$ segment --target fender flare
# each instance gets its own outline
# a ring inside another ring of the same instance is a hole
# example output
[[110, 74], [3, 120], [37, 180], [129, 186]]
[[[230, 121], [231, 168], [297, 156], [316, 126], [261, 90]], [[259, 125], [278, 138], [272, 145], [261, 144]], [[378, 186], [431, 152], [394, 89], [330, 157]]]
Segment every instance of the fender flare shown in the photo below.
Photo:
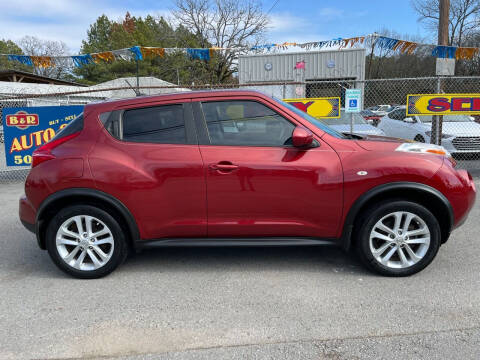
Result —
[[101, 191], [89, 188], [68, 188], [54, 193], [43, 200], [37, 211], [35, 225], [35, 231], [38, 243], [41, 248], [45, 250], [44, 240], [42, 237], [42, 215], [45, 210], [49, 208], [49, 206], [58, 201], [65, 198], [75, 196], [75, 197], [84, 196], [102, 201], [103, 202], [107, 203], [122, 215], [125, 220], [126, 224], [131, 236], [132, 244], [136, 243], [140, 237], [138, 226], [132, 214], [126, 206], [121, 201], [109, 194]]
[[390, 183], [384, 184], [375, 187], [362, 194], [354, 203], [349, 210], [344, 222], [341, 243], [343, 248], [346, 250], [350, 249], [353, 227], [357, 216], [364, 205], [369, 201], [379, 194], [393, 190], [415, 190], [415, 191], [427, 193], [436, 197], [444, 206], [447, 211], [448, 219], [449, 223], [447, 225], [447, 239], [454, 225], [454, 216], [453, 209], [448, 199], [438, 190], [428, 185], [414, 182], [394, 182]]

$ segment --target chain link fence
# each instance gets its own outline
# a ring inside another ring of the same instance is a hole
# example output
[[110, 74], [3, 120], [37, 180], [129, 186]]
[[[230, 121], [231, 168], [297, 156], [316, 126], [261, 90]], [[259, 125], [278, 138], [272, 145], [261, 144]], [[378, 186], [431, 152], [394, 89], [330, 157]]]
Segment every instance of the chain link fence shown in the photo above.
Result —
[[[59, 92], [56, 86], [45, 87], [40, 91], [29, 91], [28, 83], [20, 90], [12, 91], [0, 90], [0, 182], [24, 180], [29, 171], [29, 167], [7, 167], [6, 163], [3, 130], [3, 119], [2, 110], [7, 107], [76, 105], [113, 99], [118, 99], [144, 95], [157, 95], [179, 91], [214, 89], [245, 89], [258, 90], [278, 98], [340, 97], [344, 107], [346, 90], [354, 88], [361, 89], [363, 93], [363, 111], [360, 116], [355, 117], [352, 126], [354, 132], [368, 132], [365, 127], [370, 127], [371, 133], [382, 134], [388, 136], [430, 143], [440, 143], [455, 156], [459, 167], [480, 171], [480, 116], [443, 116], [441, 127], [436, 127], [438, 119], [431, 116], [419, 116], [407, 117], [405, 109], [408, 94], [433, 94], [440, 93], [463, 94], [480, 94], [480, 77], [427, 77], [416, 78], [382, 79], [359, 81], [342, 78], [324, 81], [286, 82], [184, 86], [131, 86], [111, 88], [89, 87], [71, 88], [67, 91]], [[343, 116], [339, 119], [330, 120], [329, 124], [339, 126], [350, 121], [350, 117]], [[434, 131], [432, 135], [432, 121]]]

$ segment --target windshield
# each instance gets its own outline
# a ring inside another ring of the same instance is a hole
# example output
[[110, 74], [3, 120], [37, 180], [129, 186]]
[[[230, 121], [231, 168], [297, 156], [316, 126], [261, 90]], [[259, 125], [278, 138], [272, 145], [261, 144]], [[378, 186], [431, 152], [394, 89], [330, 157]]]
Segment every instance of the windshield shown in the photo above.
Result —
[[[344, 112], [343, 111], [340, 118], [322, 118], [321, 120], [328, 125], [350, 125], [351, 118], [350, 114], [348, 114]], [[353, 114], [353, 124], [358, 125], [362, 125], [367, 124], [367, 123], [361, 115], [354, 113]]]
[[[470, 122], [474, 121], [470, 116], [464, 115], [443, 115], [443, 121], [446, 122]], [[423, 122], [427, 123], [431, 123], [432, 121], [432, 116], [430, 115], [426, 115], [424, 116], [419, 116], [419, 119]]]
[[381, 105], [380, 107], [379, 105], [378, 111], [388, 111], [392, 108], [391, 107], [390, 105]]
[[279, 99], [274, 97], [273, 99], [282, 105], [286, 107], [294, 112], [301, 117], [309, 122], [316, 127], [332, 136], [339, 138], [343, 138], [344, 139], [348, 137], [335, 130], [322, 121], [317, 119], [306, 113], [300, 110], [294, 106]]

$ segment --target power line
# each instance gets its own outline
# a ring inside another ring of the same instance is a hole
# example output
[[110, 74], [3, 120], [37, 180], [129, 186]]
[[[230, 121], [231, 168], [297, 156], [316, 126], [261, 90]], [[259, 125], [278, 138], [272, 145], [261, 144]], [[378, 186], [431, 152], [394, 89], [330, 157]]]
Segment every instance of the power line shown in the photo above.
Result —
[[268, 15], [273, 9], [277, 4], [279, 1], [280, 0], [276, 0], [271, 7], [267, 12], [266, 15]]

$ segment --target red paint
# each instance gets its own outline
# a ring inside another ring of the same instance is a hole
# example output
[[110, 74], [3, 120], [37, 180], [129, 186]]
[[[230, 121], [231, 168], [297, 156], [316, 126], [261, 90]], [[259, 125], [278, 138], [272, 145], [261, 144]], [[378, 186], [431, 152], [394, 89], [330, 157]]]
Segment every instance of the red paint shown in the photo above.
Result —
[[448, 99], [446, 98], [434, 98], [429, 100], [429, 104], [427, 108], [429, 111], [436, 112], [442, 112], [446, 111], [450, 109], [450, 104]]
[[294, 147], [299, 148], [310, 148], [313, 142], [313, 133], [310, 131], [302, 127], [297, 126], [294, 130], [292, 134], [292, 142]]
[[[437, 98], [433, 98], [429, 100], [427, 108], [429, 111], [436, 112], [446, 112], [444, 111], [461, 112], [480, 111], [480, 98], [468, 97], [459, 97], [450, 99], [441, 97]], [[469, 104], [466, 107], [465, 104]]]
[[[472, 99], [470, 98], [452, 98], [451, 103], [451, 110], [454, 111], [463, 111], [470, 110], [471, 106]], [[464, 104], [470, 104], [470, 106], [466, 107], [464, 107]]]
[[[348, 211], [361, 195], [379, 185], [400, 181], [416, 182], [434, 187], [444, 194], [452, 205], [456, 224], [460, 223], [471, 209], [475, 196], [473, 181], [466, 172], [453, 168], [447, 160], [437, 155], [407, 153], [394, 151], [400, 143], [392, 139], [378, 138], [374, 141], [360, 141], [336, 138], [327, 134], [267, 96], [256, 92], [246, 91], [215, 91], [211, 92], [189, 92], [151, 97], [145, 97], [87, 105], [84, 112], [84, 127], [79, 135], [51, 149], [52, 159], [39, 164], [31, 170], [25, 184], [26, 196], [20, 200], [20, 218], [28, 223], [34, 223], [36, 211], [47, 197], [62, 189], [75, 188], [90, 188], [102, 191], [121, 201], [132, 213], [139, 229], [141, 239], [227, 237], [288, 237], [340, 238]], [[254, 100], [270, 107], [297, 126], [295, 133], [304, 141], [314, 140], [320, 146], [311, 148], [281, 147], [262, 147], [129, 143], [117, 140], [106, 131], [98, 118], [99, 114], [117, 109], [207, 100], [227, 100], [231, 99]], [[67, 159], [75, 159], [73, 172], [66, 172]], [[366, 171], [369, 175], [359, 176], [358, 171]]]
[[48, 142], [35, 150], [32, 155], [32, 169], [38, 165], [43, 162], [54, 159], [56, 157], [52, 154], [52, 150], [58, 146], [72, 139], [81, 133], [75, 133], [70, 135]]
[[472, 111], [480, 111], [480, 98], [472, 98]]
[[305, 112], [307, 112], [308, 108], [314, 103], [314, 101], [310, 101], [305, 103], [303, 102], [290, 102], [290, 104]]
[[298, 61], [300, 62], [296, 62], [296, 64], [294, 68], [295, 69], [305, 69], [305, 65], [306, 65], [305, 61]]

